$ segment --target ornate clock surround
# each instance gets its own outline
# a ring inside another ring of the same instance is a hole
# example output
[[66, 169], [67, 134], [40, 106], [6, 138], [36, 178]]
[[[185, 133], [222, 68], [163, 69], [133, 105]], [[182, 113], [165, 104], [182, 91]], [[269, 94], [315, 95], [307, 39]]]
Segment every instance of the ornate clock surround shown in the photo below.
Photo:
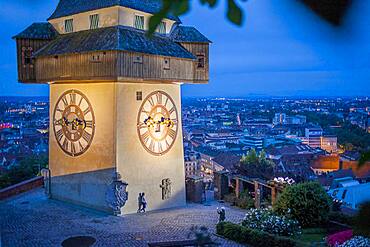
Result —
[[80, 156], [88, 150], [93, 140], [95, 132], [95, 115], [91, 104], [87, 97], [80, 91], [75, 89], [71, 89], [64, 92], [58, 99], [54, 107], [53, 116], [53, 125], [54, 135], [59, 147], [63, 150], [63, 152], [72, 157]]
[[178, 133], [178, 112], [174, 101], [168, 93], [158, 90], [150, 93], [143, 101], [139, 109], [137, 120], [137, 131], [140, 142], [146, 151], [155, 156], [161, 156], [170, 151], [174, 144]]

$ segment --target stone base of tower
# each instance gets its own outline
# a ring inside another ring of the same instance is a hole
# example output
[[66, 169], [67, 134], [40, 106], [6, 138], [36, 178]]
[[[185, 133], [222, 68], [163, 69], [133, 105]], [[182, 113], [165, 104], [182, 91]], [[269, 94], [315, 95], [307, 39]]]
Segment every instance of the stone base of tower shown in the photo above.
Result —
[[[56, 199], [120, 215], [136, 213], [138, 209], [138, 199], [139, 193], [145, 193], [148, 211], [184, 206], [186, 202], [183, 145], [182, 140], [180, 84], [166, 84], [103, 82], [101, 83], [82, 83], [50, 84], [50, 112], [49, 165], [51, 173], [51, 197]], [[73, 89], [83, 93], [90, 101], [95, 117], [95, 132], [90, 147], [81, 155], [74, 157], [63, 151], [57, 142], [53, 128], [54, 121], [53, 114], [57, 102], [60, 96], [65, 92]], [[169, 95], [175, 103], [178, 113], [178, 133], [171, 148], [164, 155], [154, 155], [145, 150], [139, 138], [137, 127], [138, 113], [145, 97], [151, 93], [160, 90]], [[119, 213], [111, 207], [113, 195], [117, 198], [117, 204], [124, 202]], [[114, 175], [120, 176], [118, 186], [114, 182]], [[125, 190], [121, 191], [114, 189], [124, 184]]]
[[51, 183], [50, 187], [51, 193], [51, 198], [54, 199], [67, 202], [86, 207], [110, 213], [112, 213], [112, 209], [107, 205], [106, 198], [106, 192], [108, 187], [112, 180], [113, 174], [114, 176], [115, 169], [111, 168], [112, 169], [107, 169], [66, 175], [62, 176], [56, 176], [51, 178]]

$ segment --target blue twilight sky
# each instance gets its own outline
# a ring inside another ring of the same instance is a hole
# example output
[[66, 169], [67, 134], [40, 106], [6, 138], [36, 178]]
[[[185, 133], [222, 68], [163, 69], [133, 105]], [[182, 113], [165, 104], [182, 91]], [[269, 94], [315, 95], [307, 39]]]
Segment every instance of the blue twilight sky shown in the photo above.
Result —
[[[219, 6], [214, 10], [199, 6], [197, 0], [193, 0], [193, 7], [191, 12], [181, 18], [184, 24], [195, 26], [214, 42], [211, 46], [210, 60], [211, 72], [209, 85], [189, 85], [183, 86], [183, 96], [339, 96], [370, 95], [370, 0], [356, 0], [347, 14], [343, 24], [340, 28], [332, 26], [322, 21], [313, 13], [296, 0], [251, 0], [241, 4], [245, 11], [245, 18], [243, 27], [237, 27], [227, 22], [224, 16], [224, 6], [225, 0], [219, 0]], [[58, 0], [0, 0], [0, 46], [2, 57], [0, 65], [0, 95], [48, 95], [48, 87], [43, 85], [25, 85], [17, 83], [15, 42], [10, 38], [21, 31], [33, 22], [45, 21], [55, 8]]]

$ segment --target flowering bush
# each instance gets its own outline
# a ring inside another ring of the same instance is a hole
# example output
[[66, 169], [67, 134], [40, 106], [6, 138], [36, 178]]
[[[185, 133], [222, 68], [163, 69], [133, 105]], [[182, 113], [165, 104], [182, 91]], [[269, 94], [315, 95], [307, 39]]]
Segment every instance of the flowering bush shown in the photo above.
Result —
[[296, 182], [295, 181], [295, 180], [291, 178], [287, 177], [283, 178], [284, 177], [277, 177], [273, 179], [273, 181], [279, 184], [284, 185], [286, 184], [291, 185]]
[[327, 222], [331, 203], [330, 198], [327, 194], [325, 190], [320, 184], [311, 182], [295, 184], [286, 187], [283, 191], [279, 196], [277, 201], [274, 205], [274, 211], [280, 215], [284, 215], [288, 214], [293, 216], [299, 222], [302, 227], [311, 227], [320, 226]]
[[266, 209], [251, 209], [247, 211], [247, 212], [242, 222], [242, 225], [249, 228], [260, 230], [273, 234], [285, 236], [289, 236], [301, 233], [301, 229], [299, 225], [298, 221], [289, 218], [285, 216], [279, 216], [275, 214], [270, 210]]
[[335, 247], [339, 245], [344, 243], [346, 241], [352, 238], [353, 234], [352, 230], [345, 230], [347, 231], [342, 231], [328, 236], [326, 239], [327, 244], [331, 247]]
[[370, 245], [370, 239], [360, 236], [356, 236], [346, 241], [342, 244], [338, 246], [340, 247], [369, 247]]

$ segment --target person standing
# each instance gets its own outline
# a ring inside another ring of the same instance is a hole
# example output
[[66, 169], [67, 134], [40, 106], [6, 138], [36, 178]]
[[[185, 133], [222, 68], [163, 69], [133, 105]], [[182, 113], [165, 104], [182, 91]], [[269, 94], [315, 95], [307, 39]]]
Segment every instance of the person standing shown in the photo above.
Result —
[[219, 215], [219, 223], [225, 221], [226, 217], [226, 212], [224, 207], [221, 207], [221, 209], [217, 208], [217, 212]]
[[147, 203], [145, 197], [145, 193], [144, 192], [140, 195], [142, 195], [141, 199], [142, 205], [142, 210], [141, 211], [145, 213], [147, 205]]
[[142, 210], [142, 205], [143, 207], [142, 200], [143, 196], [142, 193], [139, 193], [138, 200], [138, 208], [137, 212], [140, 213]]

